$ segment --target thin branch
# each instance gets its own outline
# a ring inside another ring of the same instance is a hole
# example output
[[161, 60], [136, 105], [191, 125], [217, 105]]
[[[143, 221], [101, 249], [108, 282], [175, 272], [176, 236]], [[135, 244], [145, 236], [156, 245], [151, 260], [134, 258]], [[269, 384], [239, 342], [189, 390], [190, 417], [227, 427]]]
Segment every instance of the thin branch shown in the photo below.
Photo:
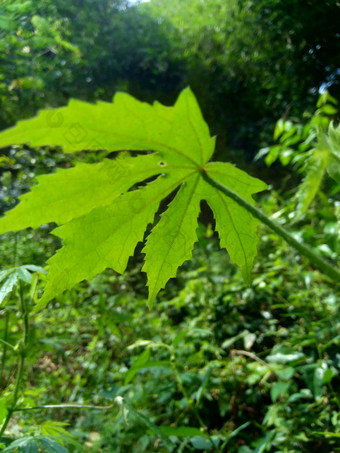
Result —
[[253, 353], [248, 351], [242, 350], [236, 350], [234, 349], [230, 351], [231, 356], [232, 355], [241, 355], [246, 356], [257, 362], [270, 368], [270, 367], [267, 362], [266, 362], [257, 356]]
[[19, 407], [14, 409], [14, 411], [28, 411], [35, 410], [54, 409], [63, 409], [67, 408], [86, 409], [107, 410], [114, 408], [116, 405], [115, 403], [107, 406], [85, 405], [73, 403], [64, 403], [66, 404], [47, 405], [28, 407], [19, 408]]
[[238, 350], [234, 349], [230, 351], [231, 356], [232, 355], [240, 355], [248, 357], [262, 365], [267, 366], [265, 367], [269, 369], [268, 370], [275, 375], [277, 374], [277, 370], [276, 370], [269, 364], [260, 358], [250, 351], [240, 350]]
[[2, 339], [0, 339], [0, 343], [4, 344], [5, 346], [9, 347], [14, 350], [15, 350], [15, 347], [13, 345]]

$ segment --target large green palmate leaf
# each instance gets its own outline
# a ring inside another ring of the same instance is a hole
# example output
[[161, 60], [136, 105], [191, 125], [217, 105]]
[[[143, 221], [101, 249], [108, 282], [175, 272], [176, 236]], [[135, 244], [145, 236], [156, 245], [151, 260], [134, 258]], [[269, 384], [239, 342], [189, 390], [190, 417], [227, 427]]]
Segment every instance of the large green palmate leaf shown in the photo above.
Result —
[[[213, 211], [222, 247], [227, 248], [232, 261], [240, 266], [245, 279], [249, 280], [258, 240], [256, 233], [258, 222], [247, 210], [209, 184], [204, 176], [208, 175], [250, 203], [254, 203], [251, 195], [267, 188], [264, 183], [227, 163], [209, 162], [214, 150], [215, 139], [211, 137], [196, 100], [189, 88], [181, 93], [174, 107], [166, 107], [158, 103], [151, 105], [143, 103], [126, 94], [117, 93], [112, 103], [90, 104], [72, 100], [66, 107], [40, 112], [37, 117], [19, 122], [16, 126], [0, 133], [0, 147], [22, 143], [33, 146], [58, 145], [66, 152], [104, 149], [110, 151], [132, 150], [147, 152], [137, 157], [119, 157], [113, 160], [105, 159], [99, 164], [79, 164], [72, 168], [37, 178], [38, 183], [29, 193], [22, 196], [20, 203], [0, 220], [0, 234], [29, 227], [35, 228], [44, 223], [53, 222], [60, 226], [53, 233], [63, 239], [63, 247], [50, 259], [45, 291], [37, 306], [42, 307], [51, 299], [82, 280], [91, 278], [109, 267], [122, 274], [138, 242], [143, 241], [146, 232], [152, 227], [146, 241], [144, 270], [148, 276], [149, 306], [170, 278], [175, 277], [178, 267], [191, 257], [193, 247], [197, 239], [196, 230], [201, 201], [205, 200]], [[170, 196], [171, 201], [155, 226], [155, 216], [162, 200]]]

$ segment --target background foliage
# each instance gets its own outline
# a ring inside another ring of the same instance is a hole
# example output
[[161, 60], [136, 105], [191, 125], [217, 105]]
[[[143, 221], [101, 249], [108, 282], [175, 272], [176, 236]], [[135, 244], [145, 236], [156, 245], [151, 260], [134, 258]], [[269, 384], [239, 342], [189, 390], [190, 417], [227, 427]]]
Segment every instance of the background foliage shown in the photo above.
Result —
[[[219, 251], [208, 209], [200, 219], [199, 240], [192, 261], [185, 264], [152, 311], [145, 311], [146, 291], [139, 258], [133, 258], [124, 277], [109, 271], [65, 293], [31, 318], [26, 386], [19, 391], [21, 408], [66, 403], [110, 408], [46, 408], [15, 413], [2, 442], [20, 451], [43, 451], [134, 452], [211, 450], [235, 452], [337, 452], [340, 433], [339, 400], [339, 289], [263, 228], [252, 286], [246, 286], [225, 253]], [[37, 108], [64, 105], [70, 96], [87, 100], [110, 99], [116, 89], [125, 90], [143, 100], [157, 99], [171, 105], [182, 87], [190, 85], [196, 94], [213, 133], [218, 134], [218, 158], [236, 162], [273, 184], [275, 190], [259, 199], [262, 208], [270, 214], [276, 211], [276, 218], [326, 258], [339, 260], [339, 186], [325, 177], [309, 209], [296, 220], [297, 190], [308, 171], [307, 162], [315, 147], [317, 132], [338, 116], [339, 81], [338, 62], [340, 51], [338, 28], [340, 9], [337, 1], [210, 1], [158, 0], [131, 6], [122, 1], [34, 1], [8, 0], [0, 3], [0, 79], [1, 129], [35, 113]], [[49, 148], [12, 147], [0, 157], [1, 186], [0, 197], [2, 212], [15, 205], [18, 196], [29, 188], [37, 175], [74, 165], [74, 157]], [[44, 267], [47, 257], [60, 245], [55, 237], [45, 234], [52, 228], [46, 224], [40, 230], [4, 235], [1, 239], [1, 271], [29, 263]], [[20, 338], [23, 326], [18, 305], [20, 291], [27, 298], [38, 275], [38, 292], [43, 289], [44, 273], [34, 273], [9, 291], [1, 307], [0, 338], [14, 346]], [[17, 355], [1, 343], [0, 419], [12, 398]], [[102, 157], [87, 153], [80, 158], [91, 163]], [[329, 91], [331, 98], [324, 94], [315, 109], [320, 89]], [[262, 147], [266, 148], [253, 163], [254, 154]]]

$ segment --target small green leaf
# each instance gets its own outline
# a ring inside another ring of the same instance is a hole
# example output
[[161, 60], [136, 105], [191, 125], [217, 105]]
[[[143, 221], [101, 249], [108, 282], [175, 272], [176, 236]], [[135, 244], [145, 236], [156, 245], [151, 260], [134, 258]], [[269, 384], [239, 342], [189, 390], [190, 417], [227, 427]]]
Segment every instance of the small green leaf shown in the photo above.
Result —
[[251, 424], [251, 422], [247, 422], [243, 424], [238, 427], [234, 430], [232, 432], [230, 435], [230, 438], [234, 437], [240, 432], [246, 428]]
[[7, 270], [0, 271], [0, 282], [4, 280], [13, 270], [14, 269], [5, 269]]
[[125, 385], [127, 385], [133, 378], [140, 369], [149, 361], [150, 355], [150, 349], [148, 348], [142, 352], [134, 362], [130, 368], [127, 372], [125, 376]]
[[54, 421], [50, 420], [45, 421], [41, 426], [41, 432], [43, 435], [52, 436], [58, 436], [62, 435], [66, 436], [70, 436], [70, 434], [63, 428], [68, 425], [66, 424], [68, 423]]
[[32, 275], [28, 270], [23, 267], [19, 267], [17, 270], [17, 273], [18, 279], [26, 283], [31, 283], [32, 279]]
[[326, 138], [320, 133], [318, 143], [311, 157], [308, 162], [306, 175], [302, 184], [301, 184], [297, 193], [297, 197], [298, 203], [296, 211], [296, 220], [306, 213], [310, 205], [318, 192], [329, 162], [330, 154], [330, 150]]
[[34, 440], [32, 440], [23, 447], [18, 447], [20, 448], [20, 452], [25, 453], [37, 453], [39, 452], [38, 447], [38, 445], [36, 441]]
[[67, 449], [62, 445], [53, 439], [46, 437], [40, 436], [39, 439], [40, 444], [45, 448], [48, 453], [69, 453], [68, 449]]
[[0, 304], [4, 301], [5, 297], [12, 292], [13, 289], [16, 285], [18, 281], [18, 275], [16, 270], [13, 271], [13, 272], [9, 274], [9, 275], [3, 284], [0, 289]]
[[290, 382], [286, 382], [280, 381], [272, 384], [272, 385], [270, 393], [272, 401], [275, 403], [278, 397], [286, 393], [290, 385]]
[[263, 452], [268, 450], [267, 446], [268, 447], [271, 446], [271, 442], [275, 435], [276, 431], [277, 430], [273, 430], [268, 432], [267, 433], [267, 434], [256, 443], [258, 444], [257, 446], [253, 453], [263, 453]]
[[284, 131], [284, 121], [281, 119], [279, 119], [276, 124], [275, 126], [274, 133], [273, 137], [275, 141], [277, 140]]
[[325, 369], [321, 367], [316, 367], [314, 371], [313, 382], [313, 393], [315, 398], [320, 398], [323, 394], [324, 377]]
[[189, 332], [188, 330], [184, 330], [184, 331], [179, 332], [175, 337], [172, 343], [172, 346], [176, 349], [177, 347], [183, 339], [187, 336]]
[[197, 436], [196, 436], [191, 439], [191, 443], [194, 448], [198, 450], [206, 450], [211, 448], [212, 447], [212, 443], [207, 439], [205, 437]]
[[245, 330], [230, 338], [225, 339], [221, 346], [223, 349], [227, 349], [240, 339], [244, 339], [249, 333], [249, 331], [247, 330]]
[[28, 270], [32, 272], [38, 272], [43, 274], [47, 274], [47, 271], [43, 268], [42, 267], [30, 264], [28, 265], [24, 265], [20, 267]]
[[320, 108], [321, 112], [327, 115], [335, 115], [338, 111], [339, 110], [335, 107], [329, 104], [325, 104]]
[[11, 451], [17, 448], [21, 448], [26, 446], [31, 442], [35, 439], [34, 438], [30, 436], [29, 437], [25, 437], [18, 439], [13, 442], [7, 447], [3, 450], [1, 451], [4, 453], [10, 451]]
[[302, 353], [297, 351], [285, 352], [287, 351], [283, 352], [277, 352], [271, 355], [266, 357], [266, 361], [270, 362], [271, 363], [280, 363], [284, 364], [296, 361], [306, 356]]
[[248, 350], [250, 350], [252, 347], [257, 338], [255, 334], [250, 332], [246, 334], [243, 339], [245, 349]]
[[340, 439], [340, 433], [326, 432], [321, 432], [315, 431], [317, 432], [313, 432], [313, 434], [317, 434], [325, 437], [329, 437], [338, 438]]
[[279, 145], [275, 145], [271, 147], [270, 147], [268, 152], [265, 158], [265, 162], [267, 166], [271, 166], [277, 159], [281, 150], [281, 146]]
[[196, 405], [198, 405], [202, 397], [207, 386], [211, 375], [212, 369], [212, 367], [209, 367], [206, 373], [203, 378], [201, 385], [197, 391], [196, 396]]
[[276, 373], [282, 380], [288, 380], [292, 378], [294, 374], [295, 371], [294, 368], [290, 367], [288, 367], [281, 370], [277, 370]]
[[331, 382], [334, 376], [332, 369], [328, 368], [324, 371], [323, 378], [323, 384], [327, 384]]

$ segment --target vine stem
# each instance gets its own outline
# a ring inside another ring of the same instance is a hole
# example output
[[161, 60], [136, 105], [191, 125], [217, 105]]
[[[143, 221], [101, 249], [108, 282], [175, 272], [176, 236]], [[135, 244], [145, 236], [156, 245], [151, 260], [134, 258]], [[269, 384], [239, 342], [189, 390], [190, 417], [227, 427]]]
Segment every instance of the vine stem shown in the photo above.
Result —
[[[7, 347], [8, 347], [15, 351], [15, 346], [14, 346], [8, 342], [4, 340], [0, 339], [0, 343]], [[0, 375], [1, 377], [1, 373]]]
[[268, 217], [260, 210], [221, 183], [212, 178], [204, 169], [202, 175], [203, 179], [213, 187], [218, 190], [244, 208], [269, 228], [277, 234], [287, 243], [298, 251], [302, 255], [309, 259], [313, 267], [318, 269], [337, 283], [340, 283], [340, 270], [330, 264], [319, 255], [310, 247], [302, 242], [300, 242], [290, 233], [284, 228], [276, 222]]
[[68, 408], [81, 409], [107, 410], [112, 409], [117, 405], [113, 404], [105, 406], [87, 405], [86, 403], [85, 405], [73, 403], [63, 403], [65, 404], [47, 405], [37, 406], [27, 407], [15, 408], [14, 411], [31, 411], [35, 410], [56, 409], [66, 409]]
[[8, 409], [7, 414], [0, 431], [0, 437], [4, 434], [13, 413], [16, 409], [19, 393], [23, 378], [25, 361], [26, 356], [28, 339], [29, 327], [29, 313], [27, 304], [25, 299], [23, 295], [23, 290], [21, 280], [19, 283], [19, 298], [20, 308], [23, 319], [23, 337], [19, 344], [19, 361], [14, 388], [13, 395], [12, 406]]
[[9, 319], [9, 313], [6, 309], [5, 314], [5, 319], [4, 334], [4, 338], [0, 340], [0, 341], [3, 345], [3, 349], [2, 354], [0, 369], [0, 382], [3, 382], [5, 366], [6, 361], [7, 357], [7, 348], [9, 347], [13, 348], [13, 346], [8, 343], [8, 339]]

